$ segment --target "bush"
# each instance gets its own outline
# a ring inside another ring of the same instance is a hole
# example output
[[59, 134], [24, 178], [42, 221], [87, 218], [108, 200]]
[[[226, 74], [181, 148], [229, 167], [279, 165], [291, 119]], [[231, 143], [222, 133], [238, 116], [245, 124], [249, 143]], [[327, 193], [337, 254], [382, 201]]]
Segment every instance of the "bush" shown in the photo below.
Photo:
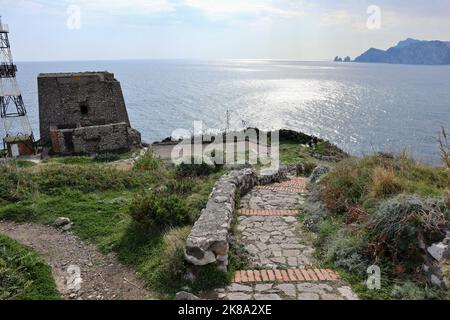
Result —
[[338, 164], [333, 171], [328, 174], [322, 181], [321, 197], [328, 209], [340, 213], [345, 212], [348, 204], [356, 204], [360, 202], [366, 192], [370, 173], [358, 166], [357, 160], [351, 159], [350, 160], [346, 160]]
[[185, 225], [191, 222], [189, 209], [183, 200], [174, 195], [166, 196], [157, 195], [151, 191], [135, 196], [130, 207], [130, 213], [137, 227], [146, 230], [158, 230]]
[[201, 177], [208, 176], [220, 170], [215, 167], [204, 162], [200, 164], [196, 164], [194, 159], [192, 158], [189, 164], [187, 161], [182, 163], [176, 167], [176, 173], [177, 177], [183, 178], [190, 177]]
[[158, 170], [161, 166], [161, 160], [156, 158], [152, 152], [151, 151], [147, 151], [144, 155], [137, 160], [134, 165], [134, 169], [140, 171], [153, 171]]
[[344, 268], [350, 272], [359, 274], [360, 275], [366, 274], [366, 271], [370, 264], [367, 253], [367, 240], [362, 236], [350, 236], [345, 230], [341, 229], [327, 239], [323, 246], [323, 258], [326, 263], [331, 263], [338, 267]]
[[173, 193], [181, 195], [185, 195], [191, 193], [194, 188], [195, 184], [194, 180], [190, 179], [184, 179], [180, 180], [170, 179], [166, 184], [167, 191], [170, 193]]
[[370, 230], [374, 237], [374, 245], [373, 249], [376, 256], [383, 256], [388, 258], [390, 262], [401, 270], [410, 270], [414, 271], [423, 261], [423, 245], [430, 245], [435, 242], [442, 240], [445, 235], [444, 230], [448, 222], [444, 214], [446, 207], [442, 201], [434, 199], [424, 199], [414, 196], [401, 195], [397, 197], [383, 202], [373, 216], [370, 222]]
[[100, 153], [102, 154], [97, 154], [94, 158], [95, 161], [98, 162], [112, 162], [120, 160], [120, 155], [119, 155], [115, 153]]
[[3, 202], [16, 202], [24, 199], [33, 192], [33, 187], [29, 177], [30, 177], [29, 172], [22, 170], [15, 166], [6, 164], [0, 166], [0, 199]]
[[191, 227], [184, 227], [182, 228], [172, 229], [165, 234], [163, 238], [163, 242], [160, 250], [154, 255], [153, 259], [149, 260], [144, 269], [144, 272], [152, 289], [164, 294], [169, 293], [176, 293], [183, 285], [185, 281], [183, 278], [186, 271], [184, 253], [186, 242], [191, 230]]
[[399, 285], [395, 285], [392, 292], [392, 298], [400, 300], [432, 300], [443, 299], [442, 294], [436, 290], [432, 289], [427, 286], [423, 286], [410, 281], [408, 281], [403, 284]]
[[392, 195], [397, 194], [401, 192], [401, 187], [397, 180], [397, 179], [393, 170], [384, 168], [380, 166], [375, 168], [372, 173], [370, 186], [369, 188], [371, 193], [374, 198], [385, 198]]
[[309, 177], [316, 167], [316, 164], [312, 162], [305, 162], [298, 165], [297, 166], [296, 171], [296, 175], [299, 176], [304, 176]]

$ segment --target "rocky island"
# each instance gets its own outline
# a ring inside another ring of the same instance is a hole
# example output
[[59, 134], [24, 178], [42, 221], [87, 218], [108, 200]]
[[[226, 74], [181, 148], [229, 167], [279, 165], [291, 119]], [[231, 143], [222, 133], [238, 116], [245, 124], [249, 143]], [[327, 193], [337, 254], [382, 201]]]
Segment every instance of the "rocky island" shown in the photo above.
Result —
[[387, 51], [374, 48], [370, 49], [355, 59], [355, 62], [368, 63], [380, 63], [401, 64], [424, 65], [450, 65], [450, 42], [438, 41], [425, 41], [408, 38], [407, 40], [401, 41], [395, 46], [390, 48]]

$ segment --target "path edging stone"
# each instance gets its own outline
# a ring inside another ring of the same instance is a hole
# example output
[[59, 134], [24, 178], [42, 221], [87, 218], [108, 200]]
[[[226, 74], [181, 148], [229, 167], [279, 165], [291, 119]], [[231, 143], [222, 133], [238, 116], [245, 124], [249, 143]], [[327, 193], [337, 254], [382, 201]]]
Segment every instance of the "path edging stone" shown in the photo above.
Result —
[[286, 167], [281, 167], [277, 169], [265, 169], [258, 172], [252, 169], [246, 169], [237, 171], [233, 171], [223, 176], [215, 185], [206, 206], [202, 211], [201, 215], [194, 225], [186, 243], [185, 258], [192, 266], [201, 267], [216, 263], [220, 270], [226, 271], [229, 263], [229, 245], [232, 220], [236, 214], [236, 201], [237, 195], [242, 196], [246, 194], [257, 185], [265, 185], [282, 181], [287, 178], [288, 171]]

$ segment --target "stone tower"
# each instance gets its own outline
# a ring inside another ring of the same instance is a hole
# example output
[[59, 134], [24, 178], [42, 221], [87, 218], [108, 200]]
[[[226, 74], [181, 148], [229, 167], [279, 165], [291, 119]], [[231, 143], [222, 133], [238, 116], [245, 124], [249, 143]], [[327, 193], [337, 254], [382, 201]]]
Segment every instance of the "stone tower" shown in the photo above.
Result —
[[131, 128], [120, 83], [114, 77], [113, 73], [103, 72], [87, 72], [85, 73], [74, 73], [40, 74], [38, 78], [40, 131], [41, 144], [45, 146], [52, 146], [54, 152], [69, 153], [98, 153], [110, 151], [126, 150], [136, 145], [140, 145], [140, 134]]

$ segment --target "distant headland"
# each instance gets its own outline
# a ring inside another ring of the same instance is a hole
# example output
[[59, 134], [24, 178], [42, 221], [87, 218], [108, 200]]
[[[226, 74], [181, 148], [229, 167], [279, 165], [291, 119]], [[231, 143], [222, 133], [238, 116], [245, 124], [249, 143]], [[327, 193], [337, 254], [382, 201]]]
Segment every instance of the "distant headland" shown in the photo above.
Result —
[[370, 49], [355, 59], [354, 62], [369, 63], [380, 63], [401, 64], [424, 65], [450, 65], [450, 42], [438, 41], [424, 41], [408, 38], [407, 40], [401, 41], [395, 46], [390, 48], [387, 51], [374, 48]]

